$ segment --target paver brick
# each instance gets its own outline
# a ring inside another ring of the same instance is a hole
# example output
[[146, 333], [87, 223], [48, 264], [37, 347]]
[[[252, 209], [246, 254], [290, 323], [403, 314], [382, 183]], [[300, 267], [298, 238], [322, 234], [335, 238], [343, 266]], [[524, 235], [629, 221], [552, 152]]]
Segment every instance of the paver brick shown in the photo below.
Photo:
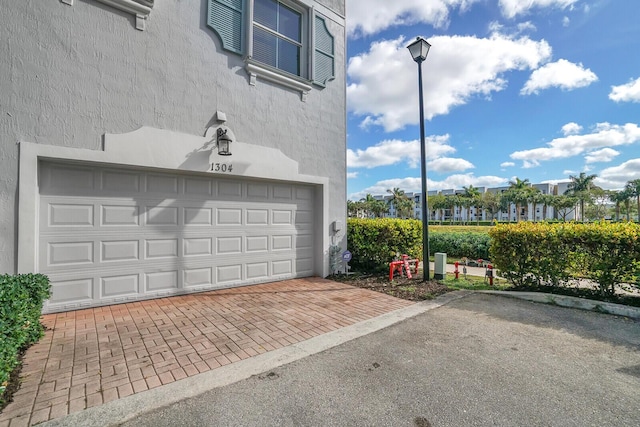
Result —
[[[152, 300], [42, 316], [42, 322], [50, 328], [41, 341], [29, 349], [24, 360], [22, 389], [13, 396], [19, 404], [11, 403], [0, 416], [0, 427], [29, 423], [28, 412], [33, 410], [31, 423], [52, 419], [68, 413], [100, 405], [110, 401], [204, 372], [285, 346], [412, 304], [395, 298], [317, 278], [310, 278], [255, 285], [249, 295], [245, 289], [228, 289], [198, 294]], [[23, 406], [29, 411], [14, 410]]]

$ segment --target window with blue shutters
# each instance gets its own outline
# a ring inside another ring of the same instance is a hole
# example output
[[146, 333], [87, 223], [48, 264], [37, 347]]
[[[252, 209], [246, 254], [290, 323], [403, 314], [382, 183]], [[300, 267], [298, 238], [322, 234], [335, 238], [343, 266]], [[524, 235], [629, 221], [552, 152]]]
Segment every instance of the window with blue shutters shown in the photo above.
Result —
[[244, 56], [247, 63], [247, 70], [252, 77], [251, 84], [255, 84], [255, 76], [282, 83], [306, 93], [311, 87], [307, 85], [312, 82], [322, 87], [335, 77], [334, 37], [329, 31], [325, 18], [315, 13], [311, 7], [291, 0], [209, 0], [207, 24], [220, 37], [222, 49]]

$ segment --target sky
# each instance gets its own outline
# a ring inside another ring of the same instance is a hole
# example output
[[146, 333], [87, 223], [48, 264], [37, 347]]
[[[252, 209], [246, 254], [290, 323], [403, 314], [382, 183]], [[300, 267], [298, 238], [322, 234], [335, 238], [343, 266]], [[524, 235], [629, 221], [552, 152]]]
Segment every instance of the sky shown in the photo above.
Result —
[[419, 35], [427, 39], [432, 46], [422, 66], [428, 191], [476, 186], [495, 187], [506, 185], [517, 177], [534, 183], [561, 182], [582, 172], [598, 175], [594, 183], [605, 189], [620, 189], [630, 180], [640, 177], [640, 0], [347, 0], [347, 198], [356, 201], [368, 194], [378, 195], [396, 187], [408, 192], [421, 191], [418, 68], [406, 47]]

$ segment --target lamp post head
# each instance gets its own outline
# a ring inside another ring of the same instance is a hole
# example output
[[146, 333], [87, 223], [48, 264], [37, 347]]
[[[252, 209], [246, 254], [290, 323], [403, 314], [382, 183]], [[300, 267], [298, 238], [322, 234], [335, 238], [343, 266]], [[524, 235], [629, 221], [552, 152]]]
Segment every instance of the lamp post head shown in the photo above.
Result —
[[429, 50], [431, 46], [427, 41], [427, 40], [422, 37], [418, 36], [415, 41], [408, 46], [407, 47], [411, 53], [412, 57], [415, 62], [419, 63], [423, 62], [426, 58], [428, 54]]

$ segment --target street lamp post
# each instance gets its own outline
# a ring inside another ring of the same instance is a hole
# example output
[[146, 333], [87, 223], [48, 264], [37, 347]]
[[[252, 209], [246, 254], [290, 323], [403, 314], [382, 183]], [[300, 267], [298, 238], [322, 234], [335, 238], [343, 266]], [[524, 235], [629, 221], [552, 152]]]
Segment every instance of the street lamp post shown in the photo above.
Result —
[[423, 37], [417, 37], [416, 40], [407, 47], [411, 54], [413, 59], [418, 65], [419, 104], [420, 113], [421, 163], [421, 202], [423, 233], [423, 281], [428, 281], [430, 276], [429, 245], [428, 218], [427, 185], [426, 154], [425, 132], [424, 125], [424, 106], [423, 95], [422, 72], [421, 64], [425, 60], [431, 46]]

